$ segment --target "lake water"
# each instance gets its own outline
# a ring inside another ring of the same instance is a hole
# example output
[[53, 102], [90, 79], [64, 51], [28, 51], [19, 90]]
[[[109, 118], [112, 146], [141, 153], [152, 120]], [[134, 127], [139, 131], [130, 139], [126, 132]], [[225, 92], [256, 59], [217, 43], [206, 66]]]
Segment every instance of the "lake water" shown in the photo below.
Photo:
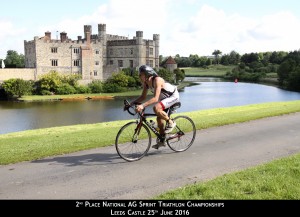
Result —
[[[132, 119], [132, 116], [122, 110], [123, 106], [123, 99], [116, 99], [112, 100], [104, 100], [94, 101], [90, 100], [82, 101], [65, 102], [61, 101], [41, 102], [12, 102], [0, 101], [0, 134], [40, 128], [59, 126], [105, 122], [119, 120]], [[221, 82], [211, 82], [209, 79], [198, 83], [199, 85], [184, 88], [180, 93], [182, 106], [177, 112], [183, 112], [225, 107], [271, 102], [300, 100], [300, 93], [283, 90], [275, 87], [258, 84], [247, 83]]]

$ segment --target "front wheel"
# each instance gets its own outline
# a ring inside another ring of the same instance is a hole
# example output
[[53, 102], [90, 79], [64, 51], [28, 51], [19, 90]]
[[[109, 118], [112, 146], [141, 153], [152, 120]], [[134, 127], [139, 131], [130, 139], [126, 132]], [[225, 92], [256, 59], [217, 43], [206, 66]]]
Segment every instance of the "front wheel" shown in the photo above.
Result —
[[122, 158], [127, 161], [135, 161], [139, 160], [145, 156], [149, 150], [151, 143], [151, 135], [149, 129], [143, 124], [142, 123], [138, 124], [135, 122], [130, 122], [126, 124], [119, 130], [119, 131], [116, 137], [115, 144], [117, 152], [121, 158]]
[[178, 152], [182, 152], [188, 149], [193, 143], [195, 139], [196, 135], [196, 128], [194, 122], [189, 117], [185, 116], [178, 116], [173, 119], [176, 123], [176, 127], [168, 134], [167, 140], [166, 140], [169, 147], [174, 151]]

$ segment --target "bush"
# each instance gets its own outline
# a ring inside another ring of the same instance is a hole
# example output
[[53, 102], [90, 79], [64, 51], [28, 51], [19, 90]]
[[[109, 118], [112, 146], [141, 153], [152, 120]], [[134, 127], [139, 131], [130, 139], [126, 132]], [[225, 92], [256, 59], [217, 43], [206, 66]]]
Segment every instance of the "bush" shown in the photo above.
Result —
[[48, 90], [41, 90], [40, 94], [43, 95], [53, 95], [53, 92], [51, 92]]
[[129, 76], [125, 74], [125, 73], [121, 71], [122, 72], [117, 73], [113, 73], [112, 78], [111, 77], [108, 81], [109, 83], [113, 83], [121, 87], [128, 87], [128, 82], [129, 84], [128, 80]]
[[60, 76], [61, 80], [62, 83], [66, 83], [74, 87], [77, 86], [78, 82], [78, 81], [80, 78], [81, 77], [77, 74], [73, 75], [75, 74], [71, 75], [62, 75]]
[[107, 93], [111, 93], [120, 92], [126, 91], [126, 88], [118, 86], [116, 83], [106, 82], [105, 84], [104, 82], [103, 88], [103, 92]]
[[14, 79], [11, 79], [4, 81], [2, 85], [8, 97], [11, 98], [15, 96], [20, 97], [24, 95], [31, 95], [33, 91], [33, 81], [26, 81], [22, 79], [16, 78], [18, 79], [12, 78]]
[[103, 91], [103, 82], [99, 80], [93, 80], [92, 82], [88, 84], [88, 88], [90, 89], [92, 93], [102, 93]]
[[56, 92], [57, 89], [62, 82], [62, 79], [60, 75], [56, 71], [52, 71], [47, 74], [42, 75], [37, 83], [37, 90], [40, 94], [43, 90], [47, 90], [51, 92]]
[[76, 91], [76, 93], [82, 94], [85, 93], [91, 93], [92, 92], [90, 88], [88, 87], [90, 86], [80, 85], [75, 87]]
[[59, 85], [56, 90], [56, 93], [62, 95], [74, 94], [76, 93], [76, 89], [74, 87], [67, 83], [62, 83], [64, 84]]

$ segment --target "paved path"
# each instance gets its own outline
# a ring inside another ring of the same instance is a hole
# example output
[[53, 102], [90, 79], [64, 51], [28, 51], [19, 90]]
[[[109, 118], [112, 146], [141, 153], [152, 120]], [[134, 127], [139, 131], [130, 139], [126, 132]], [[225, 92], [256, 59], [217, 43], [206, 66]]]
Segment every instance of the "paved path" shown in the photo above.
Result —
[[184, 153], [174, 153], [168, 147], [158, 150], [150, 150], [149, 154], [140, 161], [129, 163], [119, 158], [113, 146], [85, 151], [29, 162], [0, 166], [0, 199], [148, 199], [164, 191], [199, 181], [210, 179], [223, 174], [242, 169], [295, 153], [300, 152], [300, 113], [269, 118], [238, 124], [224, 126], [197, 131], [197, 135], [194, 145]]

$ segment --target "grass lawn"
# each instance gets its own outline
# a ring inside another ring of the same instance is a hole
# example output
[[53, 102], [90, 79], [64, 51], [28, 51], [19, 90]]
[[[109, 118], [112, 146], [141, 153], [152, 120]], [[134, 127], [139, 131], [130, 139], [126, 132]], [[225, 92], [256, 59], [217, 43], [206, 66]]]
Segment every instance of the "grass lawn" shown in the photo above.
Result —
[[[113, 145], [117, 133], [121, 126], [129, 121], [124, 120], [122, 121], [117, 121], [94, 124], [88, 124], [59, 127], [47, 128], [35, 130], [31, 130], [0, 135], [0, 165], [32, 160], [43, 158], [48, 156], [59, 155], [72, 152], [106, 146]], [[239, 106], [227, 108], [221, 108], [182, 113], [178, 113], [173, 116], [185, 114], [194, 120], [197, 130], [222, 125], [243, 122], [255, 119], [291, 113], [300, 111], [300, 101], [291, 101], [287, 102], [267, 103], [243, 106]]]
[[300, 153], [292, 156], [284, 158], [238, 172], [227, 174], [206, 182], [188, 185], [181, 188], [169, 191], [157, 196], [155, 199], [169, 199], [210, 200], [218, 199], [243, 200], [283, 200], [300, 200]]
[[227, 72], [232, 70], [235, 66], [229, 66], [217, 65], [213, 65], [206, 68], [193, 68], [195, 67], [180, 68], [185, 70], [185, 75], [188, 77], [223, 77], [226, 73]]

